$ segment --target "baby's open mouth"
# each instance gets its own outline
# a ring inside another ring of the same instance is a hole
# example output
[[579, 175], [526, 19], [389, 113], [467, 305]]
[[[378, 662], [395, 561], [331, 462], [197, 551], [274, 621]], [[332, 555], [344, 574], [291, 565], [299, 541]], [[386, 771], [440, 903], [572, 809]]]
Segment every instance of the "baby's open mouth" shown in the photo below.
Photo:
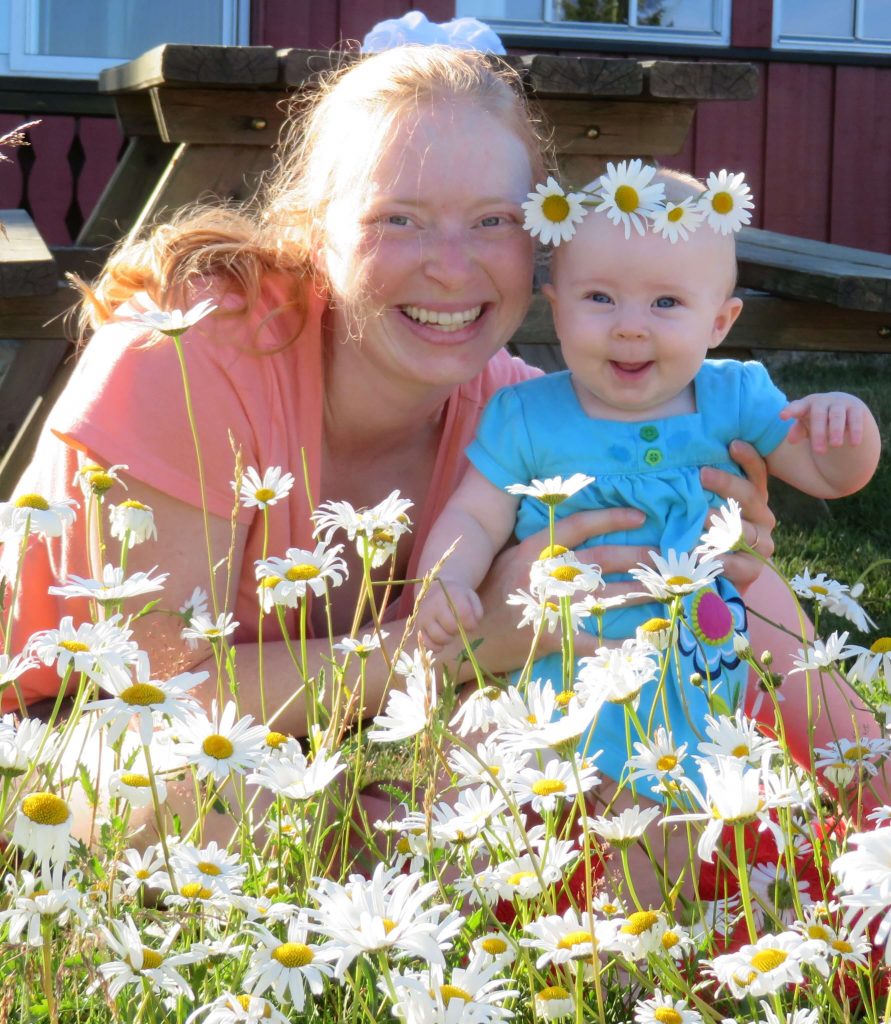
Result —
[[623, 374], [635, 374], [643, 371], [652, 365], [652, 361], [636, 362], [632, 363], [628, 362], [624, 362], [612, 361], [613, 367]]
[[401, 307], [401, 311], [415, 322], [436, 328], [445, 333], [455, 332], [465, 327], [479, 318], [482, 312], [483, 306], [479, 305], [466, 310], [450, 312], [433, 310], [422, 307], [412, 306]]

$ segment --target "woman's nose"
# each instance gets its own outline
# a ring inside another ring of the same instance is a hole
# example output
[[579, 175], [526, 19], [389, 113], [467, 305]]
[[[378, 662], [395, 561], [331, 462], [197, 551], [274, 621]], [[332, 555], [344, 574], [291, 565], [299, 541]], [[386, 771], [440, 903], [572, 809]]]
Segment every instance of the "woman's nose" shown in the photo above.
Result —
[[422, 240], [421, 258], [424, 271], [427, 276], [448, 288], [460, 287], [471, 277], [473, 270], [472, 246], [464, 231], [431, 231]]

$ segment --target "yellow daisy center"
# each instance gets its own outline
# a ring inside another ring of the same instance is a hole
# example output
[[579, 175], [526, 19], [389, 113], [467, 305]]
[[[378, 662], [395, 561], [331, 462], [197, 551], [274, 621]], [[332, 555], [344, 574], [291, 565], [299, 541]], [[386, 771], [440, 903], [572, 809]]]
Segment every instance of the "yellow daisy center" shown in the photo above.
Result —
[[387, 918], [382, 918], [382, 923], [386, 934], [388, 934], [397, 926], [397, 922], [391, 919]]
[[682, 1024], [683, 1017], [675, 1010], [669, 1007], [660, 1007], [654, 1011], [653, 1019], [661, 1024]]
[[675, 206], [667, 213], [666, 218], [670, 223], [675, 223], [681, 220], [684, 215], [684, 208], [681, 206]]
[[538, 499], [548, 506], [556, 506], [566, 500], [570, 496], [567, 494], [558, 492], [538, 495]]
[[549, 221], [553, 223], [561, 223], [569, 217], [570, 213], [570, 206], [566, 198], [561, 195], [549, 195], [543, 201], [541, 207], [542, 215]]
[[564, 1000], [569, 998], [569, 992], [564, 988], [560, 986], [550, 986], [538, 991], [535, 998], [543, 1001]]
[[220, 867], [212, 862], [200, 861], [197, 865], [197, 869], [206, 875], [213, 876], [218, 876], [222, 873]]
[[140, 869], [135, 872], [135, 877], [140, 880], [144, 880], [150, 877], [150, 873], [145, 869]]
[[678, 760], [676, 756], [670, 754], [661, 756], [656, 763], [657, 770], [665, 772], [670, 771], [677, 766]]
[[262, 1011], [262, 1017], [265, 1019], [271, 1017], [271, 1011], [269, 1003], [259, 997], [248, 994], [240, 994], [234, 997], [238, 1003], [245, 1012], [250, 1011], [252, 1004], [252, 999], [255, 1007], [259, 1001], [263, 1004]]
[[564, 565], [557, 567], [550, 572], [550, 577], [561, 581], [569, 582], [573, 580], [581, 574], [581, 570], [574, 566]]
[[134, 499], [127, 499], [118, 505], [119, 508], [128, 508], [140, 510], [148, 510], [148, 506]]
[[491, 701], [495, 701], [500, 697], [503, 691], [499, 686], [489, 686], [482, 690], [482, 696]]
[[21, 808], [26, 817], [33, 822], [41, 825], [56, 826], [65, 822], [69, 816], [69, 807], [65, 801], [51, 793], [45, 792], [39, 792], [30, 795], [22, 801]]
[[670, 950], [679, 943], [680, 939], [676, 932], [672, 931], [667, 931], [663, 936], [661, 940], [662, 947], [666, 950]]
[[733, 748], [731, 751], [732, 756], [739, 758], [744, 758], [750, 756], [750, 749], [748, 745], [744, 743], [742, 743]]
[[180, 887], [180, 894], [187, 899], [209, 899], [212, 895], [211, 890], [201, 885], [201, 882], [189, 882]]
[[273, 749], [277, 749], [287, 742], [288, 737], [286, 735], [276, 731], [270, 731], [265, 738], [265, 745]]
[[618, 906], [612, 903], [608, 903], [601, 906], [601, 911], [607, 916], [611, 916], [618, 912]]
[[284, 967], [293, 969], [306, 966], [312, 962], [314, 958], [312, 950], [305, 944], [293, 942], [286, 942], [276, 947], [272, 952], [272, 957]]
[[526, 715], [526, 719], [529, 724], [533, 725], [537, 724], [537, 717], [535, 714], [531, 714], [527, 716]]
[[405, 856], [411, 853], [411, 847], [407, 837], [403, 836], [396, 842], [395, 847], [396, 851], [401, 855]]
[[816, 584], [812, 584], [810, 588], [811, 592], [816, 595], [824, 596], [828, 594], [828, 589], [822, 585]]
[[623, 933], [635, 935], [639, 936], [657, 924], [659, 920], [659, 915], [655, 912], [650, 910], [648, 911], [640, 911], [632, 913], [625, 924], [620, 929]]
[[45, 511], [49, 510], [49, 503], [45, 498], [38, 494], [32, 493], [27, 493], [16, 499], [14, 503], [17, 508], [31, 508], [37, 510]]
[[728, 214], [733, 210], [734, 206], [733, 196], [728, 191], [714, 193], [711, 202], [712, 207], [717, 214], [724, 215]]
[[157, 969], [163, 962], [163, 956], [155, 950], [144, 947], [142, 949], [142, 969]]
[[692, 584], [692, 580], [685, 576], [679, 575], [677, 576], [672, 576], [666, 580], [667, 585], [672, 586], [680, 586]]
[[831, 948], [835, 951], [841, 953], [849, 953], [853, 951], [853, 947], [851, 943], [841, 939], [837, 939], [831, 943]]
[[212, 734], [205, 738], [202, 744], [202, 750], [209, 756], [219, 760], [225, 760], [232, 756], [234, 750], [234, 746], [228, 738], [218, 734]]
[[808, 927], [807, 932], [808, 938], [816, 940], [829, 941], [830, 935], [829, 931], [825, 927], [815, 924]]
[[533, 871], [518, 871], [509, 876], [507, 880], [508, 885], [516, 887], [520, 885], [524, 881], [528, 879], [533, 879], [536, 877]]
[[546, 546], [539, 554], [539, 560], [543, 560], [559, 556], [567, 553], [568, 548], [558, 544], [555, 544]]
[[58, 646], [72, 653], [80, 653], [89, 651], [89, 646], [82, 642], [74, 640], [62, 640], [58, 642]]
[[574, 690], [564, 690], [555, 697], [555, 702], [558, 707], [564, 708], [568, 706], [575, 695]]
[[457, 986], [449, 984], [444, 984], [440, 986], [440, 994], [445, 1005], [447, 1005], [453, 999], [459, 999], [467, 1003], [473, 1002], [472, 997], [468, 991]]
[[629, 214], [637, 210], [640, 204], [640, 198], [636, 189], [629, 185], [623, 184], [616, 189], [614, 197], [615, 204], [622, 213]]
[[369, 538], [373, 546], [384, 547], [393, 544], [395, 539], [392, 531], [384, 528], [375, 528]]
[[263, 589], [274, 589], [279, 583], [283, 582], [282, 577], [276, 576], [269, 576], [263, 578], [260, 582], [259, 586]]
[[545, 778], [536, 781], [532, 786], [532, 792], [539, 796], [548, 796], [557, 793], [562, 793], [566, 791], [566, 787], [565, 783], [557, 779], [549, 779]]
[[882, 654], [891, 652], [891, 637], [880, 637], [874, 641], [870, 648], [871, 653], [877, 653]]
[[150, 779], [144, 774], [128, 772], [123, 774], [120, 778], [120, 782], [127, 786], [137, 788], [144, 788], [150, 786]]
[[505, 953], [508, 947], [506, 941], [498, 937], [490, 937], [485, 939], [481, 943], [481, 947], [487, 954], [495, 956]]
[[262, 502], [268, 502], [275, 498], [275, 491], [269, 488], [261, 487], [255, 491], [254, 496], [255, 500]]
[[657, 633], [670, 628], [671, 624], [670, 620], [657, 617], [646, 620], [640, 627], [640, 631]]
[[101, 494], [109, 490], [115, 484], [116, 480], [114, 476], [103, 470], [100, 469], [90, 473], [87, 478], [91, 488], [96, 494]]
[[306, 563], [293, 566], [287, 570], [285, 576], [287, 580], [292, 582], [299, 581], [305, 581], [320, 576], [319, 567]]
[[125, 688], [119, 696], [122, 701], [132, 706], [148, 706], [163, 703], [165, 699], [165, 693], [158, 687], [145, 683], [138, 683]]
[[780, 966], [788, 959], [788, 955], [785, 951], [774, 948], [766, 948], [753, 955], [751, 961], [752, 966], [759, 972], [764, 973], [774, 970]]
[[582, 930], [578, 930], [565, 934], [559, 941], [557, 945], [559, 949], [569, 950], [578, 945], [587, 944], [593, 944], [593, 935], [589, 932]]
[[857, 745], [846, 750], [843, 755], [844, 759], [849, 760], [858, 760], [868, 755], [870, 752], [868, 748], [860, 745]]

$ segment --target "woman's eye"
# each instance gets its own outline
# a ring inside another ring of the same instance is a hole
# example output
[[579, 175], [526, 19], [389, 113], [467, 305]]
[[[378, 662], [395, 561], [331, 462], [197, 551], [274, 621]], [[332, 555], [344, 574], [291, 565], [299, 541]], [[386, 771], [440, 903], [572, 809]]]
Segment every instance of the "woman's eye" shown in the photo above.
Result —
[[506, 218], [500, 215], [491, 215], [481, 219], [479, 224], [483, 227], [496, 227], [506, 222]]
[[383, 218], [385, 223], [390, 225], [402, 227], [409, 225], [410, 221], [408, 216], [403, 214], [391, 214]]
[[669, 296], [662, 296], [657, 299], [654, 304], [656, 308], [663, 309], [668, 309], [676, 307], [680, 304], [677, 299]]

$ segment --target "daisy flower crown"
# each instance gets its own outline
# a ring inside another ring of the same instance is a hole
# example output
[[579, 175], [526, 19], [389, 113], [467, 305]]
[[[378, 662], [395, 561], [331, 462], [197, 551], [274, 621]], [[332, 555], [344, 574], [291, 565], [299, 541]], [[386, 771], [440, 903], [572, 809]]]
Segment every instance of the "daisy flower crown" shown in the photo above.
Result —
[[649, 230], [675, 243], [680, 239], [685, 240], [704, 223], [723, 235], [731, 234], [750, 222], [754, 204], [743, 174], [724, 170], [708, 174], [704, 192], [696, 196], [689, 196], [676, 203], [665, 199], [665, 183], [652, 181], [658, 169], [636, 159], [607, 165], [607, 170], [590, 189], [567, 193], [553, 177], [549, 177], [546, 184], [538, 184], [522, 207], [525, 213], [524, 228], [543, 243], [557, 245], [574, 237], [577, 226], [592, 209], [597, 213], [605, 213], [609, 220], [624, 227], [626, 239], [631, 237], [632, 228], [642, 236]]

